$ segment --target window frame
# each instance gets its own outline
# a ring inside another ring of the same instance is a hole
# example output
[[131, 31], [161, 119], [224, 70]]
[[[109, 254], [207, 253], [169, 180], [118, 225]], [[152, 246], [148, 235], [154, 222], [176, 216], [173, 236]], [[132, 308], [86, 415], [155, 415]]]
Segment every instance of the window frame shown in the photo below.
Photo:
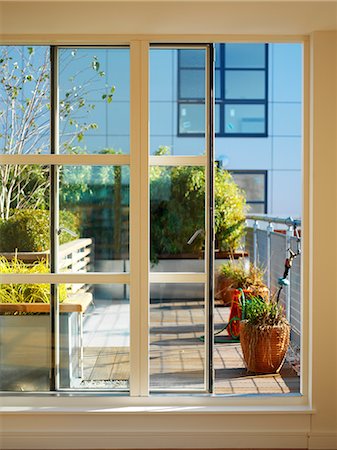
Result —
[[[215, 97], [215, 110], [218, 105], [220, 109], [219, 114], [219, 119], [220, 131], [215, 133], [215, 137], [235, 137], [246, 138], [257, 137], [259, 138], [268, 137], [268, 93], [269, 85], [268, 81], [269, 69], [269, 44], [265, 42], [265, 63], [264, 68], [233, 67], [227, 68], [225, 54], [226, 43], [215, 43], [220, 46], [220, 62], [219, 66], [215, 65], [214, 81], [216, 78], [217, 70], [220, 74], [220, 97]], [[264, 119], [264, 131], [261, 133], [230, 133], [226, 132], [225, 117], [225, 111], [226, 105], [260, 105], [264, 106], [265, 115]], [[229, 71], [238, 71], [247, 72], [249, 71], [264, 72], [265, 76], [264, 89], [264, 99], [225, 99], [225, 93], [226, 73]], [[181, 65], [181, 54], [178, 49], [177, 68], [177, 137], [203, 137], [204, 133], [195, 132], [193, 133], [183, 133], [180, 129], [180, 109], [182, 104], [201, 105], [205, 105], [204, 100], [196, 98], [189, 98], [181, 97], [181, 70], [199, 70], [202, 68], [194, 67], [185, 67]]]
[[[194, 411], [194, 413], [254, 413], [309, 413], [313, 412], [311, 387], [312, 365], [310, 354], [312, 347], [309, 333], [312, 329], [310, 318], [312, 289], [309, 277], [313, 260], [310, 252], [305, 254], [303, 273], [302, 305], [305, 312], [302, 323], [302, 351], [301, 378], [302, 394], [281, 396], [241, 396], [237, 397], [217, 395], [195, 396], [148, 395], [147, 383], [138, 384], [136, 380], [141, 379], [146, 371], [147, 360], [139, 350], [141, 346], [145, 346], [148, 340], [147, 327], [143, 325], [147, 315], [148, 304], [142, 296], [131, 318], [131, 325], [142, 342], [133, 342], [135, 371], [134, 376], [134, 390], [130, 392], [130, 396], [118, 396], [109, 392], [88, 394], [79, 393], [49, 392], [45, 394], [19, 393], [0, 393], [3, 403], [3, 410], [28, 412], [37, 411], [42, 407], [54, 407], [59, 411], [72, 407], [81, 412], [88, 411], [90, 407], [106, 412], [139, 412], [139, 406], [145, 412], [165, 412], [162, 406], [175, 407], [169, 411], [173, 413]], [[128, 159], [136, 180], [147, 172], [149, 163], [148, 144], [148, 111], [149, 107], [148, 82], [148, 52], [150, 43], [158, 41], [158, 35], [130, 39], [121, 43], [118, 37], [110, 39], [110, 45], [130, 45], [131, 55], [131, 96], [134, 100], [131, 104], [131, 149], [139, 148], [131, 157], [127, 155], [109, 155], [111, 164], [116, 164], [118, 158], [124, 165]], [[308, 36], [271, 35], [260, 38], [271, 42], [299, 43], [303, 45], [303, 130], [303, 194], [305, 233], [303, 234], [304, 246], [308, 248], [311, 238], [313, 219], [311, 213], [312, 166], [310, 139], [309, 117], [310, 93], [310, 42]], [[135, 295], [139, 296], [148, 284], [147, 260], [143, 257], [140, 261], [139, 255], [146, 253], [138, 251], [148, 247], [147, 221], [142, 212], [142, 206], [147, 205], [148, 191], [147, 183], [143, 183], [140, 191], [134, 183], [130, 188], [131, 201], [135, 202], [134, 214], [132, 218], [132, 225], [137, 231], [140, 240], [133, 242], [132, 251], [141, 269], [141, 273], [135, 277], [131, 274], [129, 282], [124, 276], [117, 274], [113, 276], [115, 283], [130, 283]], [[7, 156], [0, 155], [1, 164], [24, 164], [28, 163], [61, 164], [67, 162], [74, 164], [79, 155], [41, 155]], [[190, 37], [175, 35], [161, 36], [160, 41], [170, 44], [176, 39], [186, 43], [215, 42], [249, 40], [249, 36], [236, 36], [228, 40], [228, 36], [208, 36]], [[65, 36], [60, 40], [68, 45], [87, 45], [91, 40], [90, 36], [79, 39]], [[94, 274], [87, 276], [97, 283], [111, 283], [111, 274]], [[65, 280], [58, 274], [51, 274], [46, 277], [39, 275], [41, 282], [61, 283]], [[40, 34], [30, 44], [50, 45], [50, 38]], [[4, 282], [25, 282], [21, 275], [6, 275]], [[97, 155], [86, 155], [85, 160], [89, 164], [102, 164]], [[100, 46], [106, 44], [106, 36], [94, 41]], [[22, 38], [16, 41], [12, 38], [11, 45], [22, 45]], [[69, 282], [80, 282], [80, 277], [73, 277]], [[141, 64], [141, 70], [135, 74], [135, 71]], [[256, 42], [256, 37], [252, 37], [252, 43]], [[34, 277], [34, 283], [39, 281]], [[84, 164], [83, 157], [80, 164]]]
[[246, 200], [246, 205], [251, 205], [255, 204], [264, 205], [264, 210], [263, 214], [267, 214], [268, 212], [268, 170], [243, 170], [229, 169], [230, 174], [247, 175], [263, 175], [264, 177], [264, 201], [256, 200]]

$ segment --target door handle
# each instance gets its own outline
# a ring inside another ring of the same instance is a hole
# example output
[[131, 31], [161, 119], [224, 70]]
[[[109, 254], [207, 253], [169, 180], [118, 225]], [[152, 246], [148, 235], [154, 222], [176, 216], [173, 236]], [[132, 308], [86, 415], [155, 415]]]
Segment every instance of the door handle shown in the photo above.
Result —
[[188, 245], [191, 245], [194, 241], [200, 234], [204, 232], [204, 230], [203, 229], [199, 229], [195, 231], [195, 232], [190, 238], [187, 242]]

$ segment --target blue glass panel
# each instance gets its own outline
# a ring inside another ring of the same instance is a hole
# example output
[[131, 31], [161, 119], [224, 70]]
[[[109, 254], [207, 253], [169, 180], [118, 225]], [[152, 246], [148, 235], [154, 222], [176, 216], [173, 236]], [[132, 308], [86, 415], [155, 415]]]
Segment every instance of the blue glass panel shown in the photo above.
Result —
[[241, 105], [229, 104], [225, 106], [225, 133], [230, 134], [264, 134], [265, 130], [265, 105]]
[[265, 44], [225, 44], [225, 60], [226, 68], [265, 68]]
[[205, 132], [205, 108], [204, 104], [179, 104], [179, 133], [193, 134], [197, 133], [204, 134]]
[[215, 47], [215, 67], [218, 68], [220, 67], [221, 59], [221, 45], [224, 45], [222, 44], [216, 44]]
[[205, 99], [205, 74], [204, 70], [180, 70], [180, 98], [185, 99]]
[[180, 65], [181, 68], [205, 68], [205, 59], [206, 55], [204, 50], [196, 49], [185, 49], [179, 51]]
[[265, 99], [265, 71], [241, 71], [227, 70], [225, 78], [225, 85], [226, 99]]

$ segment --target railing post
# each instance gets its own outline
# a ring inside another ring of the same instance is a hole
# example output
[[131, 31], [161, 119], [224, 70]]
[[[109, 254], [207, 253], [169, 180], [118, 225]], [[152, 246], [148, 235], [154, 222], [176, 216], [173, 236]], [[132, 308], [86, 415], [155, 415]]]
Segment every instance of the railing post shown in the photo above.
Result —
[[270, 292], [271, 288], [271, 255], [271, 239], [273, 228], [272, 222], [269, 222], [267, 228], [267, 286]]
[[[288, 276], [290, 285], [286, 286], [286, 317], [290, 324], [291, 316], [291, 294], [290, 290], [291, 282], [291, 269]], [[294, 231], [293, 225], [288, 225], [286, 233], [286, 258], [288, 258], [288, 251], [291, 247], [291, 238], [293, 234], [293, 229]]]
[[253, 230], [253, 254], [254, 266], [258, 265], [257, 264], [257, 233], [258, 227], [259, 225], [257, 220], [254, 221]]

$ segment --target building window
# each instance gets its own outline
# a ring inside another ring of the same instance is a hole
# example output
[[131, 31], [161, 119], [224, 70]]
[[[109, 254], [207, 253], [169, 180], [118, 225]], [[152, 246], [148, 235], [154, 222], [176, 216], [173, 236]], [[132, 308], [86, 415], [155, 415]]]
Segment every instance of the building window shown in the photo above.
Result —
[[252, 171], [250, 170], [232, 170], [231, 173], [236, 183], [245, 191], [246, 195], [246, 200], [248, 207], [248, 212], [251, 214], [267, 214], [267, 171], [263, 170]]
[[[215, 126], [216, 136], [223, 137], [262, 137], [268, 134], [267, 112], [268, 98], [268, 44], [218, 44], [214, 47], [216, 52], [215, 73]], [[205, 99], [204, 86], [205, 60], [199, 57], [197, 51], [185, 50], [178, 50], [178, 136], [200, 136], [204, 134], [204, 109]]]

